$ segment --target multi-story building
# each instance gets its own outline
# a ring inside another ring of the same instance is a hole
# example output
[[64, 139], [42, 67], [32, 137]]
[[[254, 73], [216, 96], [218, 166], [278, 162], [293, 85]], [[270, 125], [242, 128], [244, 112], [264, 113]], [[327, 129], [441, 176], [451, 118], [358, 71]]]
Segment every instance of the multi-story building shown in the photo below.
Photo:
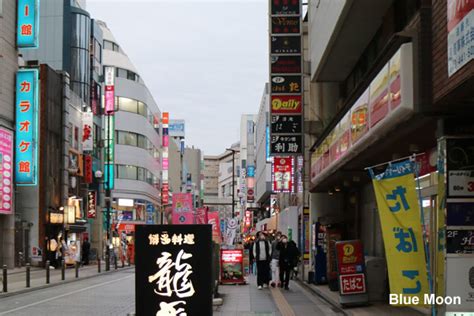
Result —
[[218, 184], [219, 172], [220, 156], [214, 156], [204, 155], [204, 169], [203, 167], [204, 184], [203, 191], [204, 189], [204, 200], [203, 202], [205, 206], [209, 203], [216, 203], [218, 198]]
[[[2, 49], [0, 56], [0, 72], [2, 75], [0, 82], [0, 130], [2, 137], [2, 142], [7, 140], [3, 137], [7, 137], [11, 148], [13, 141], [15, 110], [14, 102], [15, 96], [15, 75], [18, 68], [18, 53], [16, 47], [16, 1], [0, 1], [0, 46]], [[7, 203], [7, 207], [2, 207], [3, 212], [0, 212], [0, 265], [6, 264], [9, 268], [13, 267], [15, 260], [15, 226], [20, 227], [25, 226], [25, 229], [29, 229], [27, 222], [23, 222], [19, 216], [15, 215], [15, 202], [9, 203], [4, 198], [2, 193], [0, 193], [0, 199], [2, 204]], [[3, 165], [6, 152], [2, 152], [2, 160], [0, 163], [3, 173]], [[2, 183], [2, 190], [5, 188]]]
[[183, 191], [188, 192], [193, 194], [194, 203], [195, 203], [196, 208], [202, 204], [201, 199], [201, 181], [202, 177], [201, 164], [202, 157], [201, 150], [193, 146], [191, 147], [186, 147], [184, 150], [183, 184]]

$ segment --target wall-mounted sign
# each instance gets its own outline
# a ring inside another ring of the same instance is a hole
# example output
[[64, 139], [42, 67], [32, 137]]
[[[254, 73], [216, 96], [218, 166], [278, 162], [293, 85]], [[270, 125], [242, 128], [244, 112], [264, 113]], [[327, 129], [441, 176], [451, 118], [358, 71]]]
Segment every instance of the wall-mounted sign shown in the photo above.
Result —
[[84, 155], [84, 160], [83, 158], [84, 164], [84, 182], [88, 184], [92, 183], [93, 179], [93, 160], [91, 155]]
[[18, 0], [17, 5], [17, 44], [18, 48], [38, 48], [39, 21], [39, 0]]
[[271, 56], [271, 74], [298, 74], [302, 72], [301, 60], [301, 56]]
[[473, 29], [472, 21], [474, 20], [474, 1], [447, 0], [447, 28], [448, 34], [447, 38], [448, 76], [451, 76], [474, 58], [474, 54], [472, 52], [474, 48], [474, 42], [471, 40], [464, 40], [469, 39], [472, 35]]
[[105, 113], [113, 115], [115, 108], [114, 82], [115, 80], [115, 68], [113, 67], [105, 67], [104, 69], [105, 85], [105, 91], [104, 95], [105, 103]]
[[271, 0], [271, 14], [274, 15], [300, 15], [300, 0]]
[[172, 198], [173, 216], [173, 224], [193, 224], [193, 215], [194, 211], [193, 202], [193, 197], [192, 193], [174, 193]]
[[212, 278], [210, 266], [212, 258], [211, 235], [211, 227], [207, 225], [135, 225], [135, 262], [136, 266], [135, 279], [135, 286], [136, 314], [144, 316], [167, 315], [186, 315], [191, 316], [212, 315]]
[[275, 75], [271, 77], [271, 90], [272, 94], [276, 94], [281, 93], [285, 94], [288, 93], [295, 93], [297, 94], [302, 92], [302, 80], [301, 76]]
[[272, 54], [301, 54], [301, 36], [272, 36], [270, 40], [271, 41], [270, 46]]
[[271, 153], [275, 155], [289, 155], [300, 154], [302, 151], [302, 135], [288, 135], [290, 136], [282, 135], [274, 135], [271, 139]]
[[446, 229], [446, 252], [452, 254], [474, 254], [474, 230]]
[[169, 120], [169, 126], [168, 128], [169, 136], [174, 137], [185, 137], [185, 121], [183, 120]]
[[168, 161], [169, 157], [169, 147], [168, 149], [169, 141], [169, 112], [163, 112], [161, 120], [162, 124], [162, 133], [163, 131], [162, 140], [162, 150], [163, 148], [162, 157], [162, 180], [161, 201], [163, 205], [169, 204], [169, 186], [168, 171], [169, 165]]
[[271, 130], [273, 134], [284, 133], [282, 134], [295, 133], [302, 133], [302, 115], [271, 115]]
[[300, 34], [300, 17], [298, 16], [276, 16], [271, 18], [272, 27], [271, 30], [273, 34]]
[[272, 190], [274, 192], [293, 192], [294, 190], [293, 186], [294, 184], [293, 167], [294, 161], [293, 157], [274, 157], [272, 172], [272, 185], [273, 183]]
[[90, 190], [89, 192], [88, 190], [87, 207], [87, 218], [96, 218], [97, 210], [96, 211], [97, 205], [97, 194], [95, 190]]
[[474, 203], [471, 201], [458, 201], [451, 199], [446, 204], [446, 222], [447, 226], [474, 226]]
[[7, 129], [0, 127], [0, 214], [13, 214], [13, 146], [13, 132]]
[[38, 110], [38, 70], [34, 69], [23, 69], [18, 71], [16, 81], [16, 132], [15, 155], [15, 177], [17, 185], [37, 185], [37, 158]]
[[93, 149], [93, 113], [91, 112], [85, 112], [83, 113], [82, 128], [82, 150], [85, 151], [92, 151]]
[[302, 99], [301, 95], [273, 95], [271, 98], [271, 113], [279, 113], [286, 114], [290, 113], [299, 114], [302, 112]]

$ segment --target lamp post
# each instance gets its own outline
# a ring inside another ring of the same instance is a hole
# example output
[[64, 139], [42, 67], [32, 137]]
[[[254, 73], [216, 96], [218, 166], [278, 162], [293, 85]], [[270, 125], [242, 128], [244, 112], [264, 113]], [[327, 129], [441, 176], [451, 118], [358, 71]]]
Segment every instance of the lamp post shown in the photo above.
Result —
[[232, 218], [234, 218], [235, 214], [235, 153], [237, 152], [236, 150], [231, 148], [228, 148], [225, 150], [233, 152], [232, 153]]

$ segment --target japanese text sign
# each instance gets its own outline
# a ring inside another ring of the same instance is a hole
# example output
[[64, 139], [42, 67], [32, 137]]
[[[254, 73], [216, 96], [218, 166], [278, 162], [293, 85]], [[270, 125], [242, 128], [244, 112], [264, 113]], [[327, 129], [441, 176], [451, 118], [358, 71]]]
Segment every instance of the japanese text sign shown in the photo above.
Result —
[[272, 181], [273, 185], [272, 190], [274, 192], [293, 192], [293, 183], [294, 185], [293, 176], [293, 169], [294, 159], [291, 157], [274, 157], [272, 175]]
[[336, 242], [337, 264], [340, 285], [339, 287], [341, 295], [352, 294], [361, 294], [366, 292], [365, 283], [365, 262], [361, 240], [352, 240], [350, 241], [340, 241]]
[[447, 38], [448, 76], [451, 76], [474, 58], [473, 50], [474, 48], [474, 42], [473, 38], [474, 26], [474, 1], [447, 0], [447, 28], [448, 34]]
[[271, 18], [272, 28], [272, 33], [275, 34], [300, 34], [300, 17], [298, 16], [290, 16], [292, 17], [284, 16], [276, 16], [278, 17], [273, 17]]
[[33, 69], [18, 70], [16, 81], [16, 132], [15, 155], [15, 176], [17, 185], [37, 185], [37, 148], [38, 92], [38, 70]]
[[141, 316], [154, 315], [186, 315], [191, 316], [212, 315], [212, 279], [210, 266], [212, 258], [211, 237], [211, 225], [135, 225], [135, 255], [136, 273], [135, 278], [136, 314]]
[[83, 122], [82, 130], [83, 128], [82, 135], [82, 147], [83, 151], [92, 151], [93, 149], [93, 113], [91, 112], [84, 112], [83, 115], [83, 119], [82, 124]]
[[294, 135], [288, 134], [290, 135], [275, 135], [271, 136], [271, 141], [270, 150], [273, 155], [293, 155], [301, 152], [302, 148], [302, 135]]
[[96, 191], [92, 190], [90, 190], [89, 192], [88, 190], [87, 207], [87, 218], [96, 218], [97, 210], [96, 212], [97, 204], [97, 195]]
[[231, 283], [233, 284], [238, 283], [245, 283], [243, 271], [243, 249], [221, 249], [221, 283]]
[[17, 44], [18, 48], [38, 48], [39, 20], [39, 0], [18, 0], [17, 5]]
[[424, 302], [424, 295], [429, 293], [423, 236], [421, 222], [420, 207], [415, 186], [414, 171], [414, 164], [408, 160], [402, 162], [390, 164], [382, 174], [376, 175], [370, 169], [377, 202], [383, 234], [391, 293], [402, 294], [406, 296], [418, 297], [419, 302]]
[[4, 128], [0, 128], [0, 214], [12, 214], [13, 212], [12, 202], [13, 192], [13, 183], [12, 185], [13, 177], [12, 173], [13, 171], [13, 134], [11, 131]]
[[105, 103], [105, 113], [108, 114], [112, 115], [114, 114], [115, 104], [114, 83], [115, 75], [115, 68], [113, 67], [105, 67], [104, 71], [105, 75], [105, 97], [104, 95]]
[[193, 224], [193, 195], [190, 193], [174, 193], [172, 198], [173, 214], [173, 224]]
[[274, 15], [299, 15], [300, 13], [300, 0], [271, 0], [271, 14]]
[[208, 224], [212, 225], [212, 240], [219, 244], [220, 244], [222, 240], [221, 233], [221, 229], [219, 223], [220, 222], [219, 217], [219, 212], [208, 212]]

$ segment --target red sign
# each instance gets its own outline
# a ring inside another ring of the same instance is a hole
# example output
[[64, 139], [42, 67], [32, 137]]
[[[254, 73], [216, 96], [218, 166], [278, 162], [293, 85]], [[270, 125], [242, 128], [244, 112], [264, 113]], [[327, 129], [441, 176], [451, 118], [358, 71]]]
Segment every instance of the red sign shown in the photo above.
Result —
[[221, 283], [241, 284], [245, 283], [243, 269], [243, 249], [236, 249], [232, 250], [226, 249], [221, 249]]
[[340, 241], [336, 242], [337, 266], [340, 284], [340, 295], [353, 294], [360, 294], [365, 293], [365, 262], [361, 240], [352, 240], [350, 241]]
[[97, 210], [96, 212], [97, 200], [97, 195], [96, 191], [88, 191], [87, 208], [87, 218], [96, 218]]
[[447, 28], [449, 32], [455, 28], [464, 18], [467, 15], [474, 9], [474, 1], [470, 0], [469, 1], [463, 0], [447, 0]]
[[208, 207], [204, 207], [202, 208], [197, 208], [196, 210], [195, 219], [195, 223], [198, 224], [207, 224], [208, 222]]
[[162, 204], [164, 205], [169, 204], [169, 184], [167, 183], [163, 183], [162, 186]]
[[212, 238], [216, 243], [220, 244], [221, 240], [220, 222], [219, 217], [219, 213], [217, 212], [209, 212], [208, 215], [208, 224], [212, 225]]
[[342, 295], [361, 294], [365, 293], [366, 291], [365, 281], [365, 277], [364, 273], [357, 273], [359, 274], [340, 275], [340, 292]]
[[84, 182], [89, 184], [92, 183], [93, 179], [93, 164], [91, 155], [85, 155], [84, 158]]
[[246, 210], [245, 213], [244, 224], [246, 228], [250, 228], [252, 225], [252, 218], [253, 212], [249, 210]]
[[291, 113], [302, 114], [302, 99], [301, 95], [272, 95], [271, 100], [271, 113], [280, 113], [284, 114]]
[[293, 192], [293, 157], [274, 157], [272, 178], [273, 188], [272, 187], [273, 192]]
[[423, 154], [416, 157], [416, 163], [418, 174], [419, 177], [436, 171], [437, 169], [437, 152], [436, 148], [428, 152], [423, 153]]

